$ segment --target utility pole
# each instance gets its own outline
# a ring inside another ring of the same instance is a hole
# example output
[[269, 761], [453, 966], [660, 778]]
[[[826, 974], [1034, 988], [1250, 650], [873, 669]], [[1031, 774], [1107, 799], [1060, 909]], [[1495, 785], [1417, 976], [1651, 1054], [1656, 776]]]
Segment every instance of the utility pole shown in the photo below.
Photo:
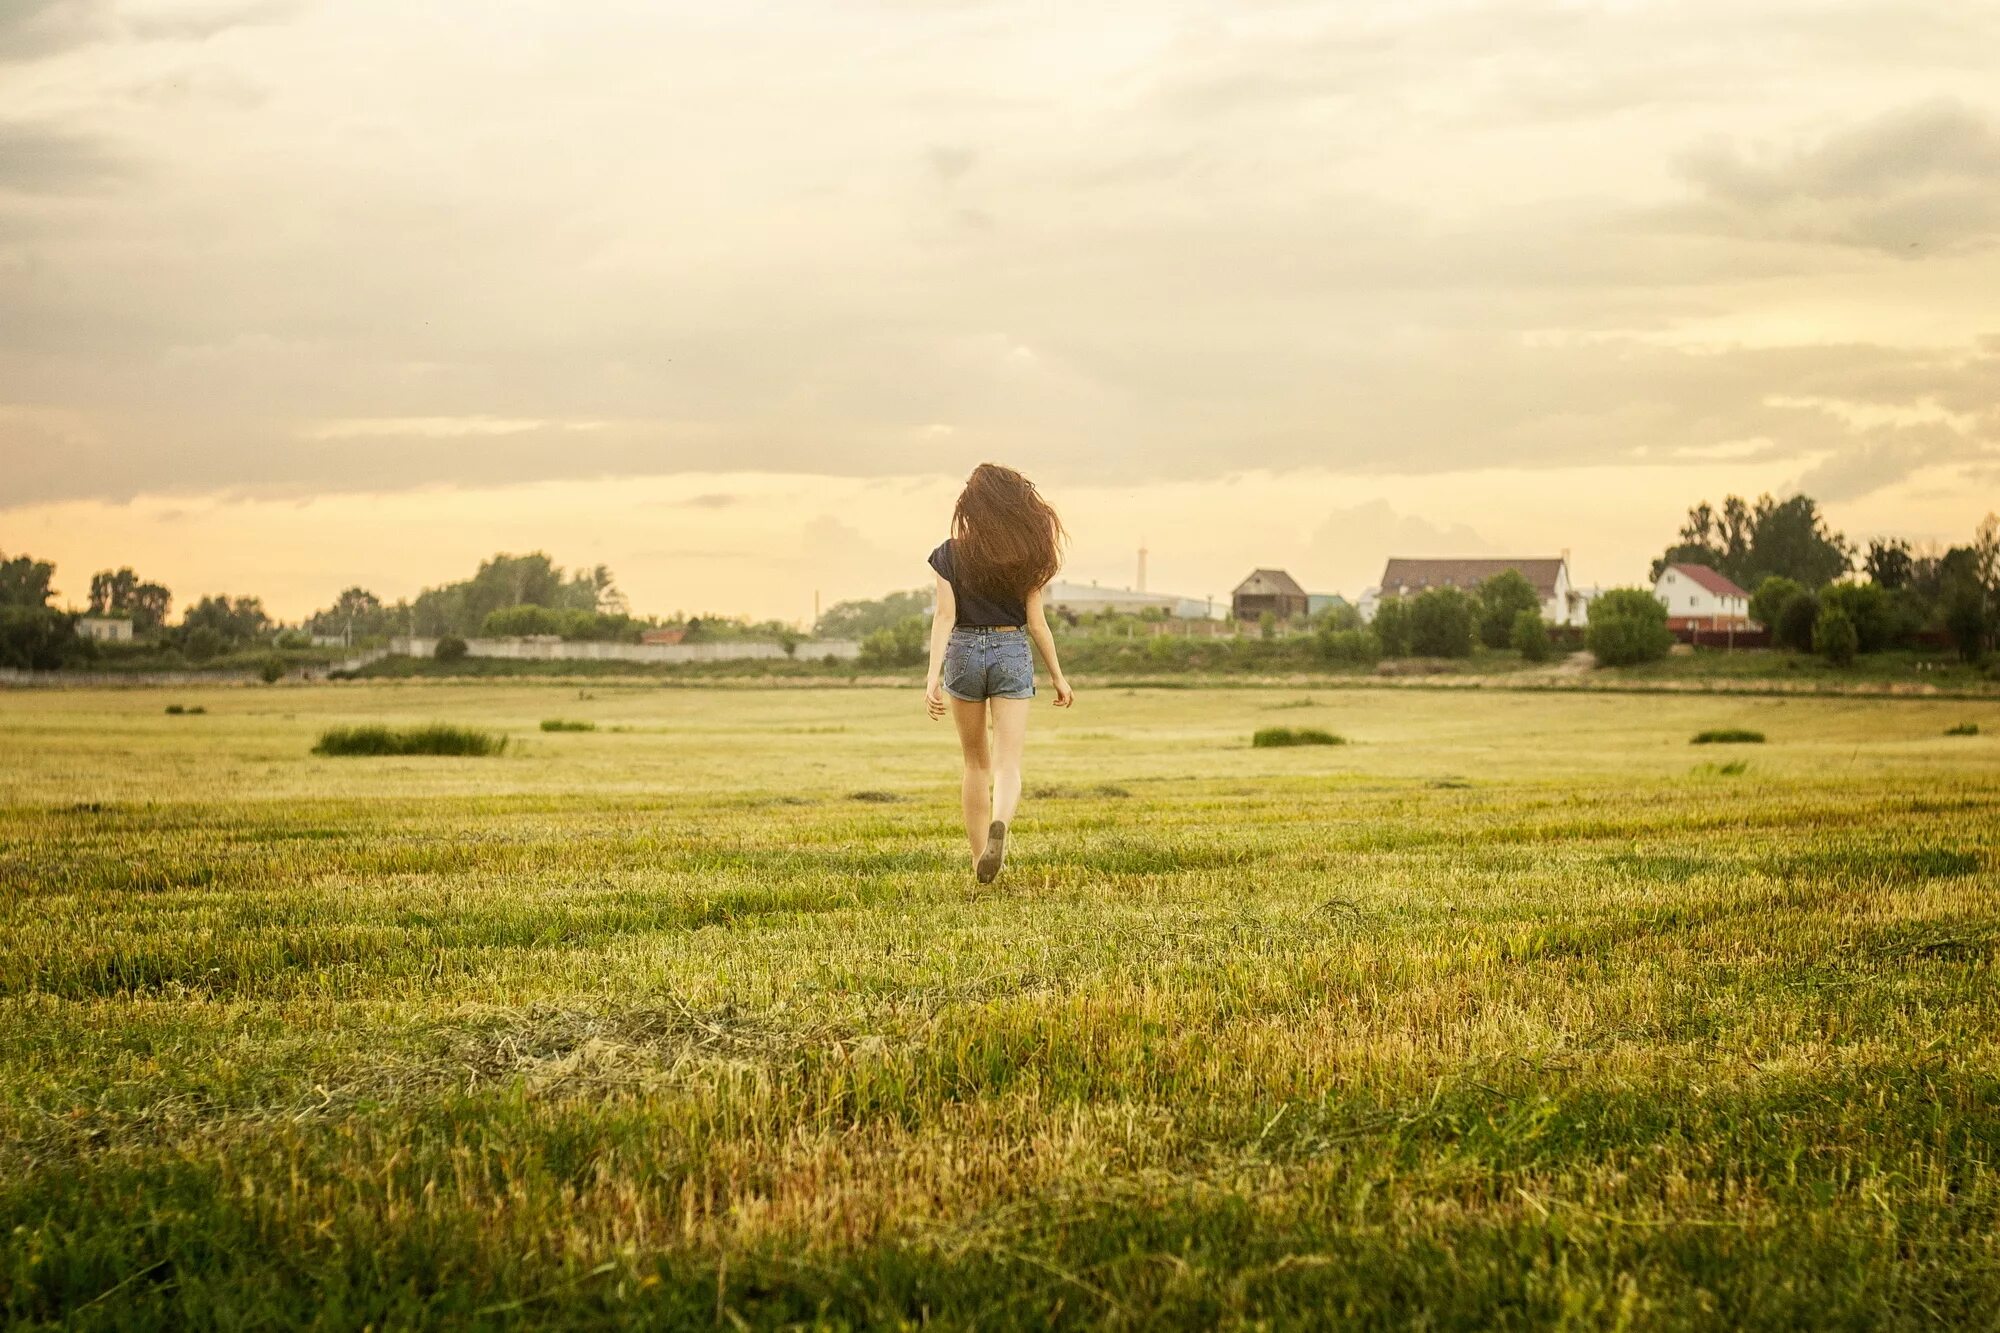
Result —
[[1138, 552], [1136, 592], [1146, 592], [1147, 574], [1147, 560], [1148, 552], [1143, 536]]

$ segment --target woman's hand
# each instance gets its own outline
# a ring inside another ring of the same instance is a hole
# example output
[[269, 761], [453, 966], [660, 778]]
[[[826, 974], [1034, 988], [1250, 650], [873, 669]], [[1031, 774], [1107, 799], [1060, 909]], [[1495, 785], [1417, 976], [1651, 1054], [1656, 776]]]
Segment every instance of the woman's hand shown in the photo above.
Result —
[[927, 678], [925, 689], [926, 706], [930, 717], [934, 720], [940, 720], [946, 715], [947, 707], [940, 678], [934, 675]]
[[1074, 693], [1065, 676], [1057, 675], [1052, 683], [1055, 691], [1055, 707], [1066, 708], [1072, 706], [1074, 699]]

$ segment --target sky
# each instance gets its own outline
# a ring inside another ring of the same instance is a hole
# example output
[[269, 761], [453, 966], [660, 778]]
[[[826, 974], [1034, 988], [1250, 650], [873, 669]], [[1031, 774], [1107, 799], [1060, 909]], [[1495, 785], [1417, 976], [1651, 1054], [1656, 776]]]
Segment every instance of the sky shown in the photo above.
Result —
[[679, 4], [625, 0], [0, 0], [0, 551], [55, 559], [62, 596], [81, 602], [92, 570], [129, 564], [177, 594], [248, 593], [295, 620], [357, 582], [389, 601], [465, 575], [492, 552], [544, 549], [565, 566], [610, 564], [636, 610], [809, 619], [813, 605], [919, 585], [965, 473], [982, 460], [1021, 467], [1059, 507], [1074, 537], [1065, 577], [1127, 586], [1143, 543], [1153, 589], [1221, 599], [1253, 566], [1285, 566], [1311, 589], [1359, 593], [1390, 555], [1569, 555], [1579, 584], [1633, 585], [1697, 500], [1806, 490], [1849, 537], [1963, 543], [2000, 492], [2000, 0], [1361, 0], [1069, 5], [940, 0]]

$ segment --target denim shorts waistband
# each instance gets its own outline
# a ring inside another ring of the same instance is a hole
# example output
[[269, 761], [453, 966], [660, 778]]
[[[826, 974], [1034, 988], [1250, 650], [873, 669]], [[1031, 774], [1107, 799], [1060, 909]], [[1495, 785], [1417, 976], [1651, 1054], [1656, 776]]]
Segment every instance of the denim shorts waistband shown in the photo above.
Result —
[[961, 633], [982, 635], [1008, 633], [1023, 633], [1023, 627], [1017, 626], [967, 626], [961, 625], [954, 627], [953, 633]]

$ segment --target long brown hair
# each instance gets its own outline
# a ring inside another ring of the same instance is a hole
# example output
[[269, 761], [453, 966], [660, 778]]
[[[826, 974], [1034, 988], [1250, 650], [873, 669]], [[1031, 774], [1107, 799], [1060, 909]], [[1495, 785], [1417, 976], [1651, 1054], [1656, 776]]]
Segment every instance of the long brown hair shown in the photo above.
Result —
[[984, 462], [973, 471], [953, 510], [954, 574], [973, 591], [988, 597], [1022, 598], [1051, 582], [1060, 566], [1061, 549], [1068, 537], [1056, 512], [1038, 493], [1033, 483], [1015, 470]]

